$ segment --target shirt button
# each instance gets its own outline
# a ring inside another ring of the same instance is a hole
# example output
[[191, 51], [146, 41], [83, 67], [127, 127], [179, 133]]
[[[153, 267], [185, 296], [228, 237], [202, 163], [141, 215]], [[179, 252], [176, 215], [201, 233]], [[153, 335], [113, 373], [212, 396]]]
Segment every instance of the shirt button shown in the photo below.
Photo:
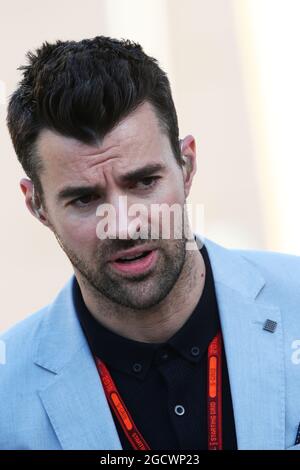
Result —
[[132, 367], [133, 371], [137, 373], [141, 372], [142, 368], [142, 365], [139, 363], [135, 363]]
[[200, 352], [200, 351], [199, 347], [195, 346], [191, 348], [191, 354], [194, 356], [198, 356]]
[[174, 409], [175, 413], [179, 416], [183, 415], [185, 412], [185, 410], [183, 406], [181, 405], [176, 405]]

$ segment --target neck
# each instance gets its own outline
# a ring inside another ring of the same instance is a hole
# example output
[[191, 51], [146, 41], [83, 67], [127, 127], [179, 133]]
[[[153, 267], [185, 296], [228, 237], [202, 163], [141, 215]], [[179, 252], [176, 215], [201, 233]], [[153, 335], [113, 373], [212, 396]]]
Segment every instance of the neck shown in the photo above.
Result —
[[156, 343], [162, 343], [166, 341], [171, 337], [183, 326], [194, 310], [202, 294], [205, 281], [205, 264], [202, 256], [197, 247], [195, 241], [195, 249], [186, 251], [186, 259], [180, 275], [175, 284], [167, 296], [160, 303], [149, 309], [145, 309], [141, 316], [141, 311], [137, 311], [133, 309], [119, 305], [102, 296], [99, 299], [99, 293], [92, 289], [85, 281], [78, 272], [74, 271], [86, 306], [97, 321], [112, 331], [122, 336], [139, 342]]

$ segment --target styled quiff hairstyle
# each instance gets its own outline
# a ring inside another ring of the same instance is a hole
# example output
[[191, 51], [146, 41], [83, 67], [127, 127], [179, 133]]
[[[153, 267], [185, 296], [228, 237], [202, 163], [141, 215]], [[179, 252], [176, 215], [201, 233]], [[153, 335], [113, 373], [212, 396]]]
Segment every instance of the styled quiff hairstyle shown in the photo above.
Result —
[[24, 72], [17, 88], [10, 97], [8, 107], [7, 124], [16, 154], [26, 174], [33, 182], [36, 190], [43, 200], [43, 193], [39, 176], [43, 168], [35, 147], [38, 135], [44, 129], [55, 131], [63, 136], [72, 137], [87, 144], [97, 144], [123, 118], [127, 116], [141, 104], [146, 101], [152, 104], [158, 118], [161, 129], [169, 137], [171, 147], [178, 164], [182, 165], [178, 133], [178, 120], [167, 75], [159, 66], [157, 60], [145, 54], [140, 45], [128, 40], [119, 40], [101, 36], [79, 41], [58, 41], [54, 44], [45, 42], [34, 53], [30, 51], [25, 54], [30, 64], [17, 67]]

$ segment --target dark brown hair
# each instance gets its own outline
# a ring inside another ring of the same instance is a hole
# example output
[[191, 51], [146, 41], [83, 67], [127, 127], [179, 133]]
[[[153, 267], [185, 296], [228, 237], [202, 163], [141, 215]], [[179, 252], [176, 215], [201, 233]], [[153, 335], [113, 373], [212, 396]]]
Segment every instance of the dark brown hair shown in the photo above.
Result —
[[54, 44], [45, 42], [34, 53], [30, 51], [26, 54], [30, 64], [17, 68], [23, 71], [23, 77], [16, 90], [10, 97], [8, 107], [7, 124], [17, 157], [27, 175], [32, 180], [41, 198], [43, 193], [39, 177], [42, 167], [35, 148], [35, 144], [40, 131], [45, 128], [55, 131], [64, 136], [72, 137], [88, 144], [95, 144], [123, 118], [133, 111], [139, 105], [146, 101], [152, 104], [156, 112], [162, 129], [169, 136], [171, 147], [178, 164], [182, 164], [178, 136], [178, 124], [176, 112], [167, 75], [159, 66], [157, 60], [145, 54], [140, 45], [128, 40], [119, 40], [101, 36], [79, 41], [58, 41]]

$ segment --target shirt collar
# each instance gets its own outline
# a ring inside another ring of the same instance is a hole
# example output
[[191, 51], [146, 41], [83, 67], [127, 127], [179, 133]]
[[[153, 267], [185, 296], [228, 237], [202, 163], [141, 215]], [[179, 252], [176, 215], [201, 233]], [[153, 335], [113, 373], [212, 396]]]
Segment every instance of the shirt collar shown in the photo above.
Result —
[[102, 359], [107, 366], [134, 376], [142, 380], [145, 378], [153, 360], [167, 349], [172, 353], [179, 354], [192, 364], [200, 361], [206, 351], [209, 344], [217, 332], [219, 325], [218, 311], [212, 272], [208, 255], [205, 245], [200, 248], [205, 263], [206, 273], [203, 291], [198, 303], [189, 318], [179, 330], [168, 340], [164, 343], [145, 343], [126, 338], [110, 330], [96, 320], [91, 314], [84, 303], [76, 278], [73, 287], [73, 300], [78, 317], [89, 344], [92, 353]]

